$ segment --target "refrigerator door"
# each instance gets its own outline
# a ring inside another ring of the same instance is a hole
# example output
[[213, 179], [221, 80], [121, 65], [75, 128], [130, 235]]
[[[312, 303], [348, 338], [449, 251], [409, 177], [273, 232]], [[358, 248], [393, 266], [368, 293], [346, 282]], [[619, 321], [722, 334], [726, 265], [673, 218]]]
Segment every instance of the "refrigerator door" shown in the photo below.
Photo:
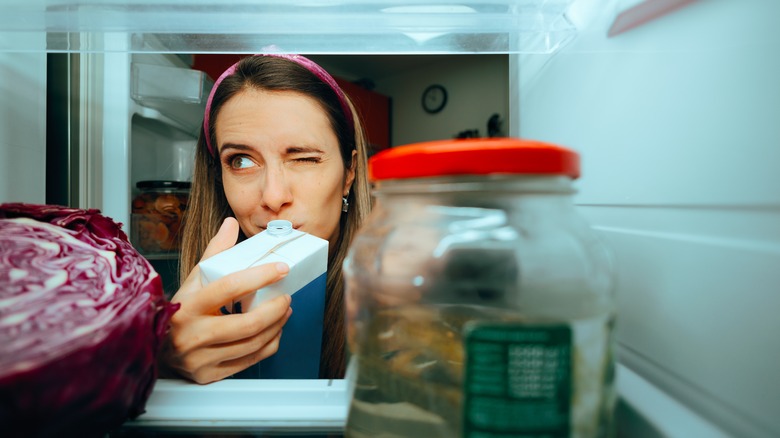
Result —
[[[547, 139], [579, 149], [584, 161], [578, 201], [580, 210], [614, 248], [619, 269], [617, 293], [619, 304], [618, 355], [623, 367], [734, 437], [780, 436], [780, 381], [774, 377], [779, 362], [780, 302], [780, 172], [780, 132], [775, 121], [780, 113], [780, 34], [775, 20], [780, 14], [780, 2], [695, 2], [611, 37], [608, 31], [625, 7], [638, 2], [618, 2], [615, 15], [596, 14], [583, 3], [569, 13], [579, 30], [578, 39], [554, 55], [519, 56], [517, 62], [521, 121], [518, 135]], [[643, 405], [653, 411], [634, 384], [622, 391], [626, 403]], [[665, 427], [667, 419], [657, 411], [658, 424]], [[679, 433], [683, 436], [713, 436], [705, 433]]]

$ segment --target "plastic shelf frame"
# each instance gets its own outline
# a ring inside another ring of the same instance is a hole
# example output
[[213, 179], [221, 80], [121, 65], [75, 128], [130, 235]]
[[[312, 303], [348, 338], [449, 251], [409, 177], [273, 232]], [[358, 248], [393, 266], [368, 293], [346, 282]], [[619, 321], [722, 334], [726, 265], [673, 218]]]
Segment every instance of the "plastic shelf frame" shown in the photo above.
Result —
[[0, 52], [46, 52], [87, 53], [94, 52], [241, 53], [272, 51], [317, 54], [382, 54], [553, 53], [574, 37], [576, 29], [566, 16], [566, 11], [574, 0], [496, 0], [457, 2], [438, 0], [413, 1], [341, 0], [293, 0], [284, 2], [264, 0], [238, 0], [227, 3], [204, 0], [168, 1], [163, 3], [153, 0], [84, 2], [63, 0], [7, 0], [0, 15]]
[[192, 136], [197, 137], [208, 95], [213, 85], [213, 81], [204, 73], [196, 70], [174, 67], [137, 63], [132, 63], [132, 72], [131, 96], [140, 106], [136, 112], [143, 117], [154, 118], [178, 128]]
[[159, 379], [146, 406], [146, 412], [134, 420], [129, 420], [122, 426], [123, 430], [165, 431], [174, 432], [223, 432], [324, 433], [340, 433], [344, 430], [349, 404], [348, 382], [344, 379], [332, 380], [251, 380], [228, 379], [201, 386], [184, 380]]

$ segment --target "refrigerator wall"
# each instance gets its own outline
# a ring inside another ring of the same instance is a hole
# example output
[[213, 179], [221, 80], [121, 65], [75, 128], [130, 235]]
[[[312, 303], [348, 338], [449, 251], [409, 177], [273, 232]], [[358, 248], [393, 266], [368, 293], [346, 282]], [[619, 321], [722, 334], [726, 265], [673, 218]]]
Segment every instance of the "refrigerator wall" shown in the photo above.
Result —
[[[780, 436], [780, 381], [776, 377], [780, 354], [780, 318], [776, 317], [780, 304], [780, 136], [780, 48], [780, 2], [758, 0], [737, 2], [713, 0], [693, 3], [626, 32], [607, 38], [608, 30], [617, 14], [605, 14], [594, 1], [578, 1], [567, 13], [578, 29], [577, 39], [554, 55], [520, 55], [515, 58], [519, 135], [556, 142], [578, 149], [583, 156], [583, 175], [577, 200], [580, 210], [612, 245], [619, 270], [619, 359], [628, 372], [662, 391], [735, 437]], [[661, 410], [646, 397], [622, 394], [640, 410]], [[661, 417], [657, 427], [663, 430], [674, 424], [674, 417]], [[679, 436], [705, 436], [672, 429]], [[613, 7], [620, 8], [631, 2], [614, 2]]]
[[8, 52], [0, 54], [0, 103], [0, 190], [0, 202], [28, 202], [41, 203], [45, 201], [46, 132], [46, 53], [30, 53]]

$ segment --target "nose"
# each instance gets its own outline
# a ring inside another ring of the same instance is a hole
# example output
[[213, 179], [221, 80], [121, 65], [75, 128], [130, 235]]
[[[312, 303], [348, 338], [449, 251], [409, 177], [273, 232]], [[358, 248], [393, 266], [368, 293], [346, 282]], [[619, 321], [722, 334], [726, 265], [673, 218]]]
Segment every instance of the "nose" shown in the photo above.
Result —
[[292, 195], [291, 188], [288, 182], [287, 178], [283, 169], [275, 168], [266, 169], [262, 190], [261, 201], [263, 207], [275, 212], [279, 212], [285, 206], [292, 202]]

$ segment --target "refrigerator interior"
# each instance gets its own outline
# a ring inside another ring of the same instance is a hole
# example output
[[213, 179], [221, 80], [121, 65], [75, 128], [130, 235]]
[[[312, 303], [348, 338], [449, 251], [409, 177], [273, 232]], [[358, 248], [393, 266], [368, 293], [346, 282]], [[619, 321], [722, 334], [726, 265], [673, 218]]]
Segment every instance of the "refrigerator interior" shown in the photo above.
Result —
[[[245, 1], [217, 8], [205, 1], [170, 2], [164, 9], [142, 0], [132, 8], [115, 1], [99, 5], [51, 0], [13, 0], [0, 19], [0, 95], [0, 201], [46, 202], [47, 53], [71, 54], [68, 67], [80, 79], [68, 85], [78, 94], [78, 116], [63, 122], [76, 137], [67, 165], [75, 169], [77, 182], [71, 191], [76, 206], [98, 208], [127, 225], [135, 182], [152, 177], [186, 178], [189, 169], [164, 166], [175, 156], [191, 154], [210, 79], [188, 69], [188, 53], [252, 53], [271, 44], [288, 51], [319, 55], [380, 54], [508, 54], [508, 134], [559, 143], [581, 152], [583, 165], [577, 200], [578, 208], [614, 249], [618, 272], [618, 424], [620, 437], [703, 436], [767, 437], [780, 435], [780, 385], [773, 370], [780, 361], [780, 346], [774, 334], [780, 332], [780, 217], [780, 127], [780, 32], [776, 25], [780, 4], [771, 0], [726, 1], [596, 0], [529, 0], [478, 2], [454, 5], [441, 1], [386, 3], [352, 0], [326, 5], [315, 2], [288, 2], [285, 7]], [[349, 390], [345, 381], [257, 381], [247, 385], [226, 381], [204, 386], [161, 380], [134, 428], [196, 430], [339, 431], [345, 419]], [[158, 86], [168, 69], [179, 69], [189, 79]], [[632, 24], [610, 34], [616, 22]], [[276, 410], [268, 410], [269, 400], [276, 400]]]

